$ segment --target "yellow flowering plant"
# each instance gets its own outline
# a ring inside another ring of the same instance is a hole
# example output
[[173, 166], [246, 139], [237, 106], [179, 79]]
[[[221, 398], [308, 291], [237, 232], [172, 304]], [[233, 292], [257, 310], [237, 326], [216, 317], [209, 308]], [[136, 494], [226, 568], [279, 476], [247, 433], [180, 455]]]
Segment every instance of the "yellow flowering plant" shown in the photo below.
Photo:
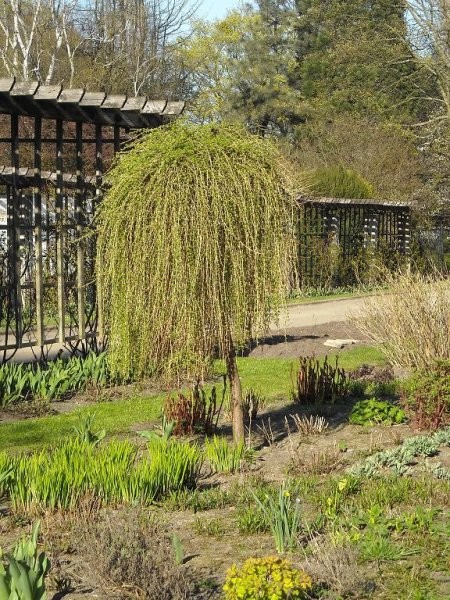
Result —
[[306, 592], [312, 588], [312, 578], [303, 570], [295, 568], [290, 561], [276, 556], [269, 557], [248, 559], [240, 569], [235, 564], [228, 570], [225, 584], [223, 588], [226, 600], [277, 600], [300, 599], [306, 598]]

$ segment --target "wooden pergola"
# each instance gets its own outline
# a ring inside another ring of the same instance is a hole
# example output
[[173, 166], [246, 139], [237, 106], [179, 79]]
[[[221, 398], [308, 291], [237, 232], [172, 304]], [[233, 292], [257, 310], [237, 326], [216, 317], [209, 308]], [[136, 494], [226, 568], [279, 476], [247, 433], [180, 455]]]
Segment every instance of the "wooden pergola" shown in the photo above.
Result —
[[0, 361], [7, 351], [33, 346], [42, 347], [55, 342], [63, 344], [72, 340], [82, 340], [97, 333], [102, 336], [102, 318], [98, 313], [94, 280], [95, 241], [89, 233], [96, 206], [101, 198], [104, 181], [103, 176], [114, 156], [135, 131], [160, 126], [183, 111], [184, 103], [87, 91], [83, 89], [65, 89], [61, 86], [46, 86], [33, 81], [19, 82], [14, 79], [0, 79], [0, 208], [4, 204], [7, 214], [0, 214]]
[[303, 284], [314, 285], [317, 244], [335, 244], [344, 260], [349, 259], [362, 249], [389, 249], [400, 254], [408, 255], [410, 250], [411, 230], [411, 208], [408, 203], [383, 201], [374, 199], [351, 199], [299, 196], [297, 200], [299, 209], [298, 220], [299, 258], [299, 272]]

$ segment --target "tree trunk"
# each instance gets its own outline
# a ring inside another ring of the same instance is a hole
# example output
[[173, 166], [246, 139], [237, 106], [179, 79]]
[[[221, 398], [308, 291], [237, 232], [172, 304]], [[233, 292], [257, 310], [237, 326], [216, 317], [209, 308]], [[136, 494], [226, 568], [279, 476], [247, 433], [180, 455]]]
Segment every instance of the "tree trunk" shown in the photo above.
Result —
[[227, 369], [227, 373], [230, 383], [230, 388], [232, 412], [232, 424], [233, 436], [235, 443], [244, 442], [245, 440], [244, 419], [242, 401], [242, 392], [240, 379], [234, 350], [234, 347], [231, 338], [225, 358]]

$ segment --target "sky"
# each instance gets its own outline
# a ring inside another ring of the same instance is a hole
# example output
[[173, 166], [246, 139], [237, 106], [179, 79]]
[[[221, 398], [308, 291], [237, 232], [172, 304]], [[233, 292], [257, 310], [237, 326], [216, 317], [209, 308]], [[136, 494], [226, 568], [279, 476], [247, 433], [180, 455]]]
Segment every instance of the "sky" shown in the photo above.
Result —
[[239, 0], [202, 0], [200, 10], [199, 8], [198, 15], [211, 20], [222, 18], [226, 15], [228, 11], [238, 6], [240, 2]]

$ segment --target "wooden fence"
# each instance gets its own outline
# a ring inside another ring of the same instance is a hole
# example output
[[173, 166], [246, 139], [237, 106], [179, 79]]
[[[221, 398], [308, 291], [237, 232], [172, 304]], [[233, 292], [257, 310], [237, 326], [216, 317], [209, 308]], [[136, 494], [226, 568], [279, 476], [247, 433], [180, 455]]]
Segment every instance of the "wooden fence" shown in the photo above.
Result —
[[114, 157], [134, 130], [159, 126], [184, 109], [184, 103], [151, 100], [145, 97], [134, 98], [75, 90], [65, 90], [59, 86], [43, 86], [35, 82], [17, 82], [13, 79], [0, 79], [0, 361], [9, 358], [18, 348], [31, 347], [42, 348], [56, 342], [62, 344], [84, 340], [95, 335], [103, 336], [102, 319], [97, 310], [97, 292], [94, 283], [95, 240], [92, 234], [92, 222], [104, 185], [103, 176]]

